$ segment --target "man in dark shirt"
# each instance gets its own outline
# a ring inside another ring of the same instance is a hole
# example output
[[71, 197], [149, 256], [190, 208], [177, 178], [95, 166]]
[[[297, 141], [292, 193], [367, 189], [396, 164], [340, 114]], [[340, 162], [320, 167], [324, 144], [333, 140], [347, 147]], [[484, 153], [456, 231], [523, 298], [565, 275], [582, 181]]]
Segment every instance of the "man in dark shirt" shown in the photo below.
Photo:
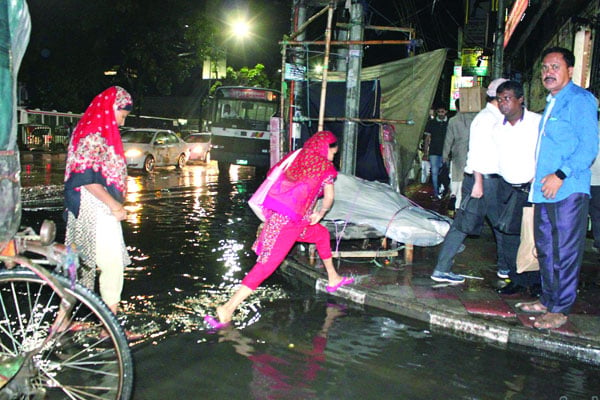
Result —
[[429, 121], [426, 127], [424, 134], [428, 136], [429, 148], [429, 159], [431, 166], [431, 171], [434, 199], [440, 199], [441, 197], [439, 190], [439, 174], [442, 163], [443, 148], [448, 124], [447, 109], [442, 105], [440, 105], [435, 108], [435, 118]]

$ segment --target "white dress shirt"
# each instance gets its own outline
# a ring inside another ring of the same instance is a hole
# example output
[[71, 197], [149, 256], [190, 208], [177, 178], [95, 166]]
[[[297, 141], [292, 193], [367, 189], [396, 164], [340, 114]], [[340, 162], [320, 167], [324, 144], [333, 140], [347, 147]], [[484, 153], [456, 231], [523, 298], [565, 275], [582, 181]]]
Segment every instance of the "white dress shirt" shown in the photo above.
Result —
[[535, 174], [535, 160], [536, 146], [541, 115], [525, 109], [522, 118], [513, 125], [509, 122], [505, 120], [497, 124], [494, 129], [493, 137], [498, 149], [499, 161], [499, 172], [503, 179], [512, 184], [523, 184], [531, 181]]
[[466, 162], [465, 172], [471, 174], [475, 171], [484, 174], [498, 174], [499, 172], [497, 147], [493, 139], [493, 128], [497, 123], [501, 123], [504, 119], [503, 115], [496, 106], [488, 102], [485, 108], [479, 112], [473, 121], [470, 127], [469, 149]]

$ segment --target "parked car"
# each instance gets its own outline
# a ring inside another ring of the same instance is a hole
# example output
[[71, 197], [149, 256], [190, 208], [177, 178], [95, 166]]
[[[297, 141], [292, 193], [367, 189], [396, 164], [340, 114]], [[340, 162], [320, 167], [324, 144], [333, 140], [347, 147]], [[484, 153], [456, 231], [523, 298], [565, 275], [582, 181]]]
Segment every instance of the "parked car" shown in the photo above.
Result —
[[121, 136], [122, 140], [128, 168], [141, 169], [147, 172], [152, 172], [156, 166], [165, 166], [174, 165], [180, 169], [184, 167], [189, 157], [189, 152], [187, 144], [176, 135], [173, 131], [156, 129], [131, 129], [122, 132]]
[[198, 132], [190, 134], [184, 138], [184, 142], [188, 143], [188, 148], [190, 153], [189, 157], [189, 161], [208, 161], [211, 147], [211, 133], [202, 133]]

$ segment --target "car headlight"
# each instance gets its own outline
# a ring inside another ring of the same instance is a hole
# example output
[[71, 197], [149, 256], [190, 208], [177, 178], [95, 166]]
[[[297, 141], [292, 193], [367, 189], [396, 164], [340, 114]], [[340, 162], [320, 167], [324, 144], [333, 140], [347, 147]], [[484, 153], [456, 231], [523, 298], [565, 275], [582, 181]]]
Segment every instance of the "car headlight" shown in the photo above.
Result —
[[131, 149], [125, 152], [125, 156], [129, 158], [134, 158], [139, 156], [143, 153], [140, 150], [136, 149]]

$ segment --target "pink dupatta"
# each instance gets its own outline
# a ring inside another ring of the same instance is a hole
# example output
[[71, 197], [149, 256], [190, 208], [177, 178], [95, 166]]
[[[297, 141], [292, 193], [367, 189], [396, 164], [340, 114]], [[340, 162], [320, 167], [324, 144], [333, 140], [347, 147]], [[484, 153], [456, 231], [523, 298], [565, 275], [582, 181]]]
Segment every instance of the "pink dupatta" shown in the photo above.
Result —
[[305, 144], [300, 152], [292, 163], [273, 185], [267, 194], [262, 206], [267, 209], [289, 217], [293, 221], [299, 221], [307, 214], [314, 205], [318, 197], [322, 195], [323, 185], [329, 177], [331, 181], [337, 176], [337, 172], [332, 162], [327, 159], [330, 144], [337, 142], [337, 138], [330, 131], [321, 131], [312, 136]]

